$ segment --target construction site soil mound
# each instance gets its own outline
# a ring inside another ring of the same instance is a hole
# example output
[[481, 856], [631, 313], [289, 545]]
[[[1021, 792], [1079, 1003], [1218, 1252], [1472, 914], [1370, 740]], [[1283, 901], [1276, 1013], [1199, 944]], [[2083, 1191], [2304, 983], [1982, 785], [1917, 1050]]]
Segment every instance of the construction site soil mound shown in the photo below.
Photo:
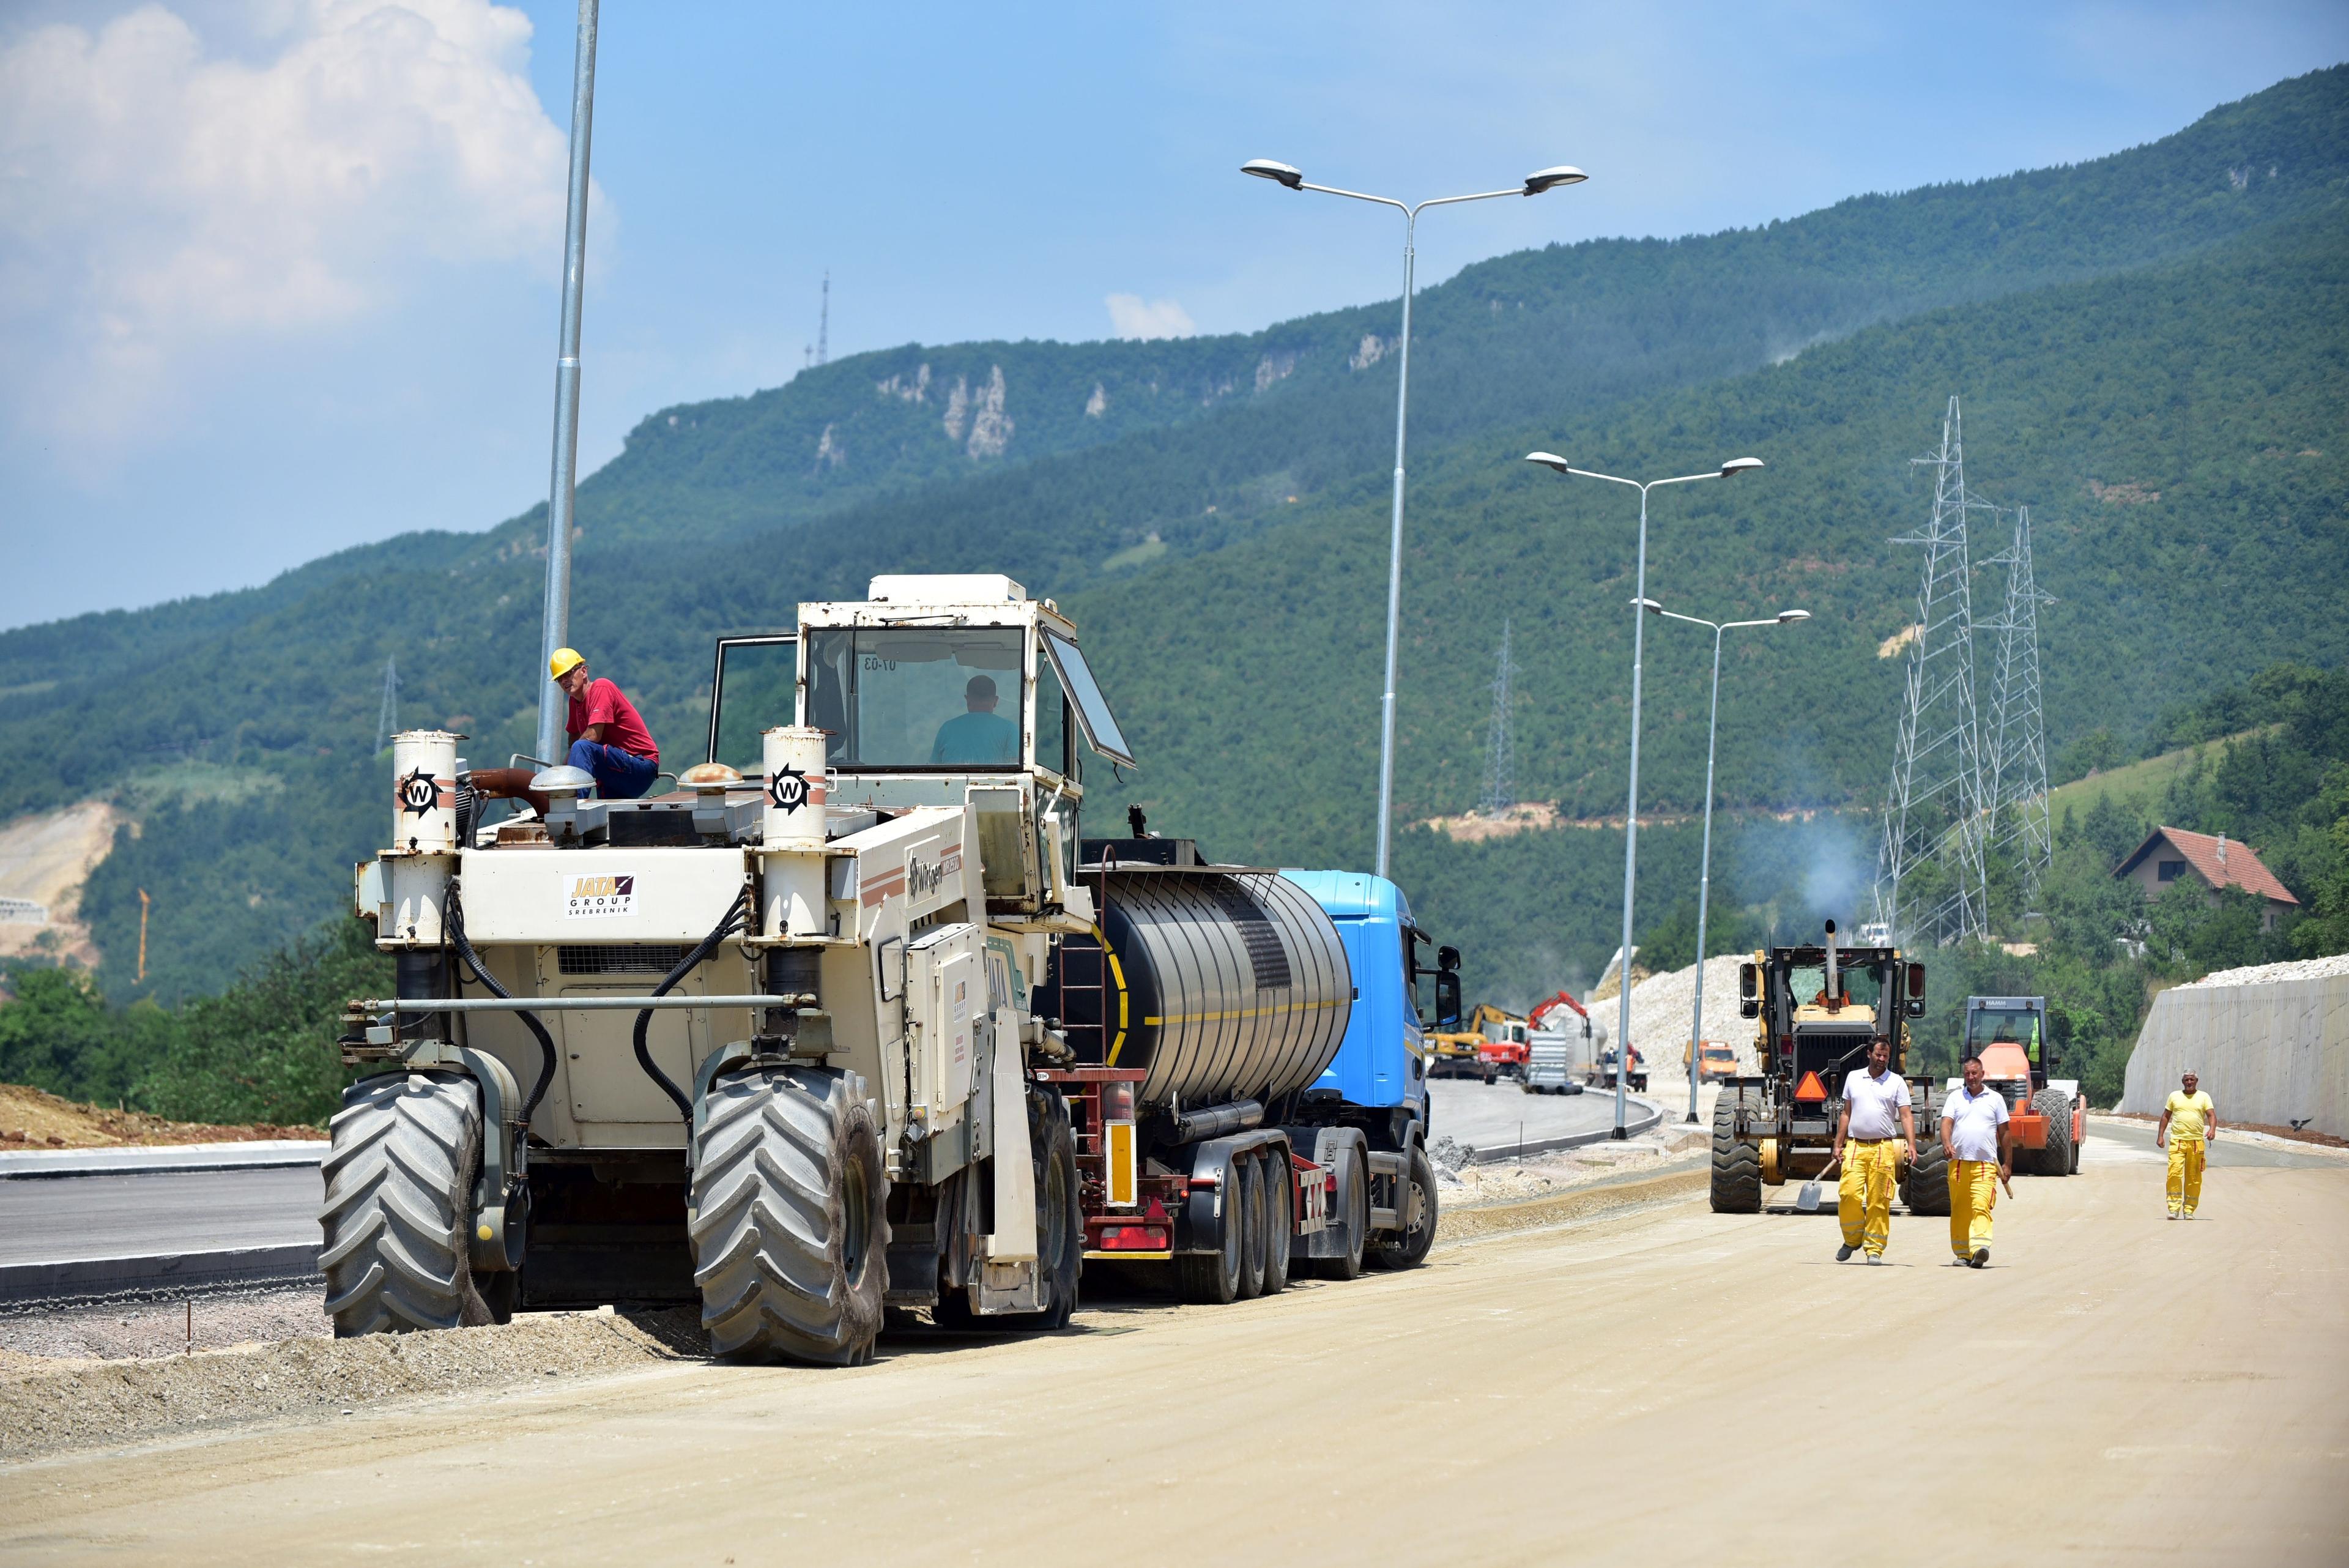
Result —
[[316, 1127], [267, 1124], [231, 1126], [174, 1122], [145, 1113], [71, 1102], [45, 1091], [25, 1085], [0, 1084], [0, 1152], [35, 1148], [87, 1148], [286, 1140], [320, 1139], [323, 1132]]

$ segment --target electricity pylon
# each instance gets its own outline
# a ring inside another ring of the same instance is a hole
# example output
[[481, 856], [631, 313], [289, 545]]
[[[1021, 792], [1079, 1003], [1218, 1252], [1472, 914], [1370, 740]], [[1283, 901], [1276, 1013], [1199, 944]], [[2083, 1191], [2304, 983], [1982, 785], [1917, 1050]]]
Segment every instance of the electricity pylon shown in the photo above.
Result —
[[1510, 621], [1505, 620], [1495, 674], [1492, 686], [1494, 702], [1488, 734], [1488, 761], [1485, 787], [1479, 809], [1487, 816], [1498, 818], [1514, 805], [1514, 762], [1511, 732], [1511, 683], [1513, 671]]
[[390, 738], [398, 730], [398, 696], [399, 683], [396, 670], [396, 657], [388, 657], [385, 670], [384, 684], [379, 711], [378, 734], [375, 748], [375, 753], [380, 753], [388, 743]]
[[[1905, 700], [1883, 824], [1875, 888], [1876, 918], [1905, 941], [1931, 940], [1941, 944], [1988, 936], [1984, 783], [1976, 706], [1966, 513], [1970, 505], [1965, 488], [1959, 399], [1950, 398], [1939, 452], [1913, 461], [1934, 471], [1934, 497], [1928, 529], [1890, 542], [1922, 545], [1924, 559], [1918, 605], [1917, 634], [1909, 649]], [[1921, 878], [1929, 891], [1920, 896], [1912, 883]], [[1939, 874], [1917, 877], [1930, 865]]]
[[2004, 607], [2000, 619], [1981, 628], [1997, 634], [1993, 709], [1985, 751], [1986, 776], [1982, 794], [1989, 815], [1989, 845], [1993, 847], [2011, 846], [2023, 872], [2026, 909], [2036, 904], [2041, 877], [2052, 863], [2052, 841], [2036, 618], [2038, 605], [2055, 601], [2036, 588], [2031, 551], [2029, 514], [2026, 506], [2018, 508], [2013, 540], [2008, 550], [1983, 564], [2009, 568]]

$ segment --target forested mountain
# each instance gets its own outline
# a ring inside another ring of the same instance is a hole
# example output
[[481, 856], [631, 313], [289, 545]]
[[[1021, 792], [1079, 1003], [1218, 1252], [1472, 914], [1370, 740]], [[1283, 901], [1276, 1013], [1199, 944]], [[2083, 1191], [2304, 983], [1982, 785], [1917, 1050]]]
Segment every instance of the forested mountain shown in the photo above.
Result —
[[[1742, 813], [1830, 814], [1754, 828], [1723, 849], [1724, 906], [1836, 907], [1872, 851], [1864, 822], [1889, 765], [1901, 667], [1877, 649], [1914, 617], [1915, 556], [1888, 542], [1922, 519], [1930, 497], [1907, 461], [1934, 444], [1948, 396], [1964, 399], [1969, 478], [1986, 499], [2033, 507], [2054, 741], [2106, 727], [2134, 740], [2166, 711], [2282, 659], [2340, 665], [2349, 548], [2340, 502], [2349, 450], [2349, 71], [2286, 82], [2155, 145], [2075, 167], [1850, 202], [1767, 228], [1678, 242], [1597, 242], [1498, 258], [1428, 292], [1418, 311], [1399, 808], [1409, 822], [1474, 800], [1499, 621], [1517, 628], [1519, 792], [1577, 816], [1620, 811], [1634, 512], [1625, 492], [1529, 468], [1532, 446], [1635, 476], [1692, 472], [1752, 452], [1764, 473], [1658, 493], [1649, 590], [1674, 607], [1717, 617], [1801, 606], [1815, 620], [1734, 643], [1724, 672], [1722, 797]], [[662, 410], [583, 490], [573, 639], [639, 699], [672, 760], [697, 754], [713, 634], [787, 622], [798, 599], [856, 594], [874, 570], [1003, 570], [1072, 606], [1145, 763], [1124, 787], [1102, 774], [1090, 809], [1133, 798], [1219, 856], [1299, 865], [1368, 862], [1392, 396], [1390, 304], [1178, 344], [968, 345], [858, 356], [751, 398]], [[530, 515], [481, 535], [429, 534], [343, 553], [250, 592], [0, 635], [0, 816], [128, 789], [144, 831], [123, 836], [84, 900], [120, 998], [143, 886], [156, 898], [150, 992], [206, 992], [345, 902], [349, 863], [377, 847], [385, 763], [372, 753], [383, 659], [398, 656], [407, 720], [466, 731], [473, 760], [502, 763], [532, 732], [541, 566]], [[1606, 956], [1616, 833], [1592, 827], [1468, 846], [1407, 833], [1396, 862], [1416, 901], [1475, 936], [1490, 974], [1526, 981]], [[1704, 656], [1692, 628], [1667, 626], [1649, 638], [1646, 802], [1668, 815], [1694, 810], [1702, 783]], [[1648, 906], [1661, 917], [1692, 888], [1692, 835], [1643, 836]], [[2006, 520], [1982, 516], [1976, 557], [2002, 548]]]

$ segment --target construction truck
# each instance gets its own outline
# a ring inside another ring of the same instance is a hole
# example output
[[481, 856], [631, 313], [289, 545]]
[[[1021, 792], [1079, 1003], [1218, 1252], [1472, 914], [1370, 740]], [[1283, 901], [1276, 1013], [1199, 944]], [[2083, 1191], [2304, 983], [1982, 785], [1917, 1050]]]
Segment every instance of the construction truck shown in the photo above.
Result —
[[1728, 1076], [1715, 1103], [1712, 1133], [1711, 1206], [1716, 1213], [1755, 1213], [1761, 1210], [1764, 1187], [1819, 1177], [1828, 1165], [1846, 1075], [1865, 1070], [1871, 1040], [1880, 1032], [1890, 1044], [1892, 1070], [1909, 1080], [1920, 1158], [1902, 1172], [1901, 1197], [1913, 1214], [1947, 1214], [1946, 1159], [1938, 1133], [1943, 1089], [1937, 1080], [1907, 1073], [1910, 1023], [1925, 1011], [1925, 969], [1889, 945], [1838, 947], [1836, 924], [1829, 920], [1820, 944], [1760, 950], [1740, 966], [1740, 1013], [1757, 1022], [1754, 1046], [1760, 1073]]
[[1579, 1002], [1562, 989], [1528, 1012], [1527, 1066], [1520, 1086], [1526, 1093], [1578, 1095], [1584, 1092], [1584, 1078], [1607, 1038], [1604, 1024], [1595, 1023]]
[[[1616, 1086], [1617, 1065], [1619, 1052], [1616, 1046], [1608, 1046], [1599, 1050], [1587, 1075], [1587, 1081], [1591, 1087], [1612, 1089]], [[1644, 1054], [1634, 1046], [1630, 1048], [1628, 1087], [1634, 1092], [1645, 1092], [1650, 1085]]]
[[[2050, 1077], [2059, 1060], [2049, 1031], [2045, 998], [1969, 996], [1966, 1004], [1962, 1061], [1982, 1060], [1986, 1084], [1999, 1092], [2010, 1106], [2014, 1172], [2053, 1176], [2076, 1174], [2087, 1129], [2085, 1097], [2075, 1080]], [[1951, 1079], [1947, 1088], [1953, 1090], [1961, 1080]]]
[[1489, 1085], [1503, 1077], [1522, 1078], [1528, 1034], [1526, 1020], [1488, 1003], [1480, 1003], [1456, 1029], [1431, 1034], [1432, 1075], [1440, 1077], [1475, 1077]]
[[1693, 1065], [1700, 1083], [1723, 1081], [1737, 1075], [1739, 1064], [1734, 1048], [1724, 1042], [1705, 1041], [1684, 1047], [1682, 1069], [1685, 1075]]
[[352, 1001], [344, 1060], [379, 1068], [347, 1091], [323, 1167], [326, 1305], [339, 1335], [500, 1322], [519, 1309], [696, 1303], [715, 1353], [852, 1366], [870, 1359], [885, 1314], [1039, 1329], [1067, 1324], [1088, 1256], [1161, 1262], [1192, 1300], [1224, 1301], [1283, 1288], [1292, 1262], [1340, 1273], [1423, 1260], [1436, 1225], [1418, 1004], [1431, 991], [1439, 1024], [1458, 1015], [1458, 954], [1428, 946], [1392, 882], [1326, 873], [1322, 894], [1269, 869], [1206, 866], [1186, 840], [1081, 837], [1082, 749], [1127, 766], [1133, 757], [1063, 615], [1003, 576], [878, 576], [864, 601], [804, 604], [792, 630], [718, 643], [707, 759], [657, 798], [604, 801], [579, 769], [543, 767], [545, 815], [485, 824], [451, 733], [411, 731], [396, 737], [391, 846], [357, 870], [356, 904], [395, 963], [394, 996]]

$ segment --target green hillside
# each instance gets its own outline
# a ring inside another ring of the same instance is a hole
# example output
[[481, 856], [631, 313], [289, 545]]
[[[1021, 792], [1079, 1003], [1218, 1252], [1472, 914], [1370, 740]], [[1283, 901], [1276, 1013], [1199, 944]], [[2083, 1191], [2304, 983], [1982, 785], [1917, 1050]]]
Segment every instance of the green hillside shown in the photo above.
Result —
[[[1888, 767], [1900, 668], [1876, 647], [1911, 618], [1916, 561], [1888, 539], [1921, 521], [1929, 497], [1906, 461], [1933, 444], [1947, 396], [1965, 398], [1970, 477], [1982, 495], [2034, 508], [2054, 742], [2106, 727], [2136, 735], [2170, 709], [2282, 658], [2342, 664], [2344, 288], [2349, 288], [2349, 72], [2289, 82], [2151, 147], [2067, 169], [1848, 202], [1788, 224], [1670, 244], [1608, 242], [1501, 257], [1431, 293], [1418, 348], [1399, 809], [1409, 823], [1475, 798], [1499, 618], [1517, 626], [1519, 792], [1581, 815], [1620, 811], [1633, 513], [1619, 491], [1528, 469], [1533, 445], [1628, 473], [1686, 472], [1749, 450], [1772, 464], [1763, 476], [1659, 493], [1650, 591], [1696, 614], [1809, 607], [1813, 623], [1735, 644], [1725, 670], [1722, 796], [1743, 813], [1828, 812], [1810, 823], [1761, 817], [1723, 847], [1717, 901], [1788, 919], [1848, 906], [1873, 859], [1866, 819]], [[675, 759], [704, 722], [709, 638], [787, 621], [797, 599], [857, 594], [875, 570], [1002, 569], [1073, 606], [1146, 764], [1124, 792], [1102, 778], [1100, 806], [1131, 796], [1220, 856], [1292, 864], [1368, 863], [1392, 387], [1384, 364], [1353, 371], [1338, 352], [1384, 318], [1378, 308], [1184, 345], [975, 345], [861, 357], [771, 394], [657, 414], [584, 490], [574, 638], [636, 694]], [[257, 591], [0, 635], [0, 815], [141, 783], [141, 833], [124, 836], [87, 898], [110, 995], [128, 998], [139, 887], [156, 896], [150, 994], [204, 992], [336, 908], [382, 830], [383, 763], [371, 755], [383, 658], [399, 658], [406, 718], [466, 731], [473, 760], [502, 763], [532, 732], [540, 576], [525, 518], [486, 535], [423, 535], [320, 561]], [[1610, 950], [1616, 834], [1578, 828], [1470, 847], [1409, 832], [1396, 862], [1416, 901], [1474, 939], [1494, 979], [1524, 987]], [[1650, 644], [1645, 805], [1684, 814], [1701, 787], [1704, 650], [1691, 628], [1655, 627]], [[1002, 365], [1013, 431], [998, 457], [947, 443], [936, 398]], [[1643, 834], [1645, 907], [1661, 919], [1693, 892], [1692, 834]], [[1246, 374], [1229, 394], [1152, 404], [1142, 392]], [[1075, 411], [1023, 416], [1023, 389], [1050, 386]], [[1257, 390], [1251, 368], [1292, 346], [1296, 366]], [[826, 422], [844, 460], [812, 466]], [[255, 786], [220, 799], [223, 771]]]

